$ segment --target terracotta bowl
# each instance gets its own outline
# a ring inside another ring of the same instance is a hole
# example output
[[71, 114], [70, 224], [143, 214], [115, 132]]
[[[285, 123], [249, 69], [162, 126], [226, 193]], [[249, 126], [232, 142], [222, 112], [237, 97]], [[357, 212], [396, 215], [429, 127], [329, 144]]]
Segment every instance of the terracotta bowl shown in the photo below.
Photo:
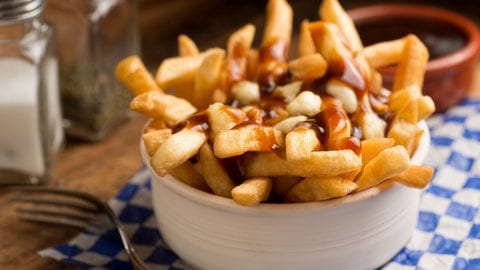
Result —
[[[474, 73], [474, 67], [480, 47], [480, 37], [479, 30], [475, 23], [460, 14], [431, 6], [396, 4], [384, 4], [357, 8], [348, 12], [355, 22], [365, 46], [378, 42], [399, 38], [411, 33], [416, 34], [428, 46], [430, 53], [430, 60], [427, 66], [426, 76], [424, 86], [424, 93], [432, 97], [437, 106], [437, 112], [442, 111], [458, 103], [472, 86]], [[384, 78], [384, 86], [390, 90], [395, 71], [395, 67], [388, 67], [380, 70]]]
[[[420, 190], [406, 187], [387, 181], [370, 189], [343, 197], [321, 202], [290, 204], [263, 204], [253, 207], [240, 206], [231, 200], [195, 189], [168, 175], [161, 177], [154, 172], [150, 165], [150, 159], [141, 141], [140, 145], [143, 161], [150, 171], [152, 178], [152, 198], [156, 219], [164, 240], [184, 261], [195, 269], [219, 270], [224, 269], [234, 270], [291, 269], [375, 269], [387, 262], [406, 244], [416, 224], [419, 206]], [[424, 132], [412, 160], [416, 164], [421, 164], [425, 158], [430, 144], [430, 136], [425, 122], [421, 122], [420, 126]]]

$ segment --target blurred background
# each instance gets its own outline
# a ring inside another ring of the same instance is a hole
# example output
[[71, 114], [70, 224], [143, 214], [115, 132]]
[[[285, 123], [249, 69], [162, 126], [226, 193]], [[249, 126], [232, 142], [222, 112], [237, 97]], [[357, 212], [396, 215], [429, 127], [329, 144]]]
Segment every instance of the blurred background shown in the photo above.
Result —
[[[224, 45], [229, 33], [247, 23], [254, 23], [257, 27], [256, 44], [258, 44], [264, 21], [264, 10], [267, 0], [198, 0], [194, 1], [188, 0], [140, 0], [140, 11], [139, 24], [141, 36], [143, 59], [151, 70], [155, 70], [162, 59], [177, 54], [176, 36], [181, 33], [188, 35], [203, 49], [215, 46]], [[409, 0], [399, 1], [391, 0], [387, 3], [403, 3], [426, 4], [441, 7], [464, 14], [480, 24], [480, 6], [478, 0]], [[302, 19], [307, 18], [314, 20], [318, 18], [317, 11], [321, 0], [290, 0], [289, 3], [293, 6], [295, 19], [294, 30], [297, 31]], [[373, 4], [385, 3], [388, 1], [376, 0], [341, 0], [342, 5], [347, 9]]]

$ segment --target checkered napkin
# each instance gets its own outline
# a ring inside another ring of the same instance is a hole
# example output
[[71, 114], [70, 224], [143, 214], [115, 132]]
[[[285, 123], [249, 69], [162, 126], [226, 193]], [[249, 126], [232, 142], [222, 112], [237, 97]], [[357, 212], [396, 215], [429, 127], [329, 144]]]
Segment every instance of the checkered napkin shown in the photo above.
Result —
[[[388, 270], [397, 269], [480, 269], [480, 183], [480, 100], [468, 100], [444, 114], [434, 116], [428, 122], [431, 131], [432, 145], [425, 163], [435, 168], [435, 175], [432, 182], [422, 194], [418, 223], [409, 243], [383, 268]], [[150, 180], [147, 169], [143, 168], [133, 177], [129, 183], [110, 203], [123, 223], [141, 257], [153, 269], [185, 269], [185, 265], [165, 244], [157, 230], [151, 203]], [[80, 234], [69, 242], [40, 252], [41, 256], [53, 258], [67, 264], [88, 268], [121, 270], [132, 268], [122, 247], [119, 237], [113, 229], [108, 229], [98, 235], [87, 231]]]

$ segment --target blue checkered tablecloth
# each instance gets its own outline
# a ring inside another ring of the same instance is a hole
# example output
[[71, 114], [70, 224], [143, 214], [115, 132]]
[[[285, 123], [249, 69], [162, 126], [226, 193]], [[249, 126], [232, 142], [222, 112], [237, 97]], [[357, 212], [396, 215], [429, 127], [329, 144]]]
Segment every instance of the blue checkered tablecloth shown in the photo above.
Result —
[[[460, 105], [443, 114], [432, 117], [428, 122], [431, 131], [432, 145], [425, 163], [435, 168], [435, 175], [433, 181], [425, 190], [422, 195], [418, 223], [409, 243], [383, 268], [388, 270], [397, 269], [480, 269], [480, 183], [480, 100], [466, 100]], [[157, 229], [151, 203], [150, 180], [148, 171], [143, 167], [110, 203], [123, 223], [133, 243], [146, 263], [154, 269], [185, 269], [185, 264], [165, 245]], [[67, 243], [38, 252], [41, 256], [53, 258], [67, 264], [96, 269], [132, 269], [118, 236], [114, 230], [106, 228], [100, 233], [85, 231]]]

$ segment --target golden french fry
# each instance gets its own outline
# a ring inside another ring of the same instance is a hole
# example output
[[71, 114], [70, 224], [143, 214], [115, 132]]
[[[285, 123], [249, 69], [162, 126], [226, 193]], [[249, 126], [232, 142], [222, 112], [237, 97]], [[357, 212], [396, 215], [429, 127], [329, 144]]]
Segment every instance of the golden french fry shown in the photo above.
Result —
[[125, 85], [135, 96], [143, 93], [156, 90], [156, 91], [160, 91], [160, 89], [156, 83], [152, 76], [147, 70], [144, 65], [141, 59], [138, 56], [134, 55], [125, 58], [117, 64], [115, 71], [115, 75], [117, 79]]
[[222, 69], [223, 60], [225, 55], [225, 51], [221, 49], [216, 49], [209, 55], [204, 59], [195, 76], [194, 89], [192, 101], [193, 105], [201, 109], [208, 107], [208, 106], [211, 101], [214, 92], [219, 86], [221, 67]]
[[309, 21], [307, 20], [303, 20], [301, 24], [298, 43], [298, 57], [302, 57], [316, 53], [316, 49], [309, 28]]
[[335, 141], [350, 137], [351, 133], [351, 122], [348, 117], [342, 106], [341, 102], [331, 97], [325, 96], [322, 100], [322, 110], [319, 115], [321, 120], [324, 124], [326, 140], [326, 145], [327, 149], [335, 149]]
[[217, 51], [219, 48], [213, 48], [194, 56], [173, 57], [163, 60], [158, 69], [155, 78], [156, 81], [161, 88], [167, 91], [174, 90], [177, 95], [189, 99], [193, 93], [193, 86], [196, 73], [205, 58], [213, 52]]
[[252, 24], [247, 24], [233, 33], [229, 38], [227, 44], [227, 49], [229, 56], [238, 57], [238, 54], [245, 56], [251, 48], [255, 34], [255, 26]]
[[412, 85], [402, 89], [398, 90], [395, 92], [391, 94], [389, 101], [389, 106], [392, 112], [396, 114], [401, 110], [412, 100], [416, 99], [421, 96], [421, 89], [416, 85]]
[[151, 159], [151, 166], [158, 175], [163, 176], [170, 170], [185, 162], [196, 154], [202, 145], [206, 142], [207, 138], [204, 132], [195, 130], [184, 129], [171, 136], [160, 145]]
[[153, 119], [147, 126], [144, 131], [146, 133], [148, 133], [154, 131], [168, 128], [167, 123], [162, 119], [160, 119], [156, 118], [158, 119]]
[[218, 103], [225, 103], [227, 100], [227, 93], [222, 90], [223, 89], [218, 88], [214, 90], [212, 97], [211, 104]]
[[405, 37], [405, 43], [402, 52], [401, 59], [398, 66], [396, 71], [392, 90], [395, 91], [405, 88], [411, 85], [417, 85], [421, 89], [422, 89], [426, 67], [428, 62], [429, 55], [428, 50], [424, 44], [415, 35], [411, 34]]
[[178, 36], [178, 46], [179, 56], [195, 56], [199, 54], [199, 50], [196, 45], [194, 41], [187, 36], [187, 35], [182, 34]]
[[314, 80], [320, 78], [324, 76], [327, 70], [327, 64], [323, 57], [319, 53], [316, 53], [298, 58], [288, 63], [289, 71], [291, 72], [293, 79], [298, 80]]
[[172, 134], [172, 133], [171, 129], [161, 129], [159, 130], [155, 130], [150, 132], [144, 133], [143, 138], [144, 145], [147, 152], [150, 156], [153, 156], [156, 151], [162, 143], [166, 141]]
[[310, 158], [312, 152], [316, 150], [320, 150], [321, 145], [319, 140], [315, 131], [311, 129], [295, 129], [287, 134], [285, 139], [286, 151], [286, 160], [302, 160]]
[[357, 183], [338, 177], [328, 177], [324, 178], [318, 177], [309, 177], [299, 182], [291, 188], [286, 197], [286, 201], [294, 203], [307, 202], [321, 201], [339, 197], [345, 196], [349, 194], [354, 191], [357, 187]]
[[273, 182], [273, 186], [272, 191], [276, 196], [280, 198], [284, 198], [293, 186], [298, 183], [301, 179], [300, 177], [290, 176], [279, 176], [281, 177], [276, 177]]
[[409, 187], [418, 188], [422, 189], [422, 188], [426, 187], [433, 176], [434, 172], [433, 167], [421, 166], [411, 166], [401, 173], [396, 175], [389, 179]]
[[366, 59], [372, 68], [377, 68], [384, 67], [399, 63], [402, 55], [402, 51], [405, 43], [405, 39], [401, 38], [396, 40], [381, 42], [366, 47], [360, 52]]
[[202, 175], [195, 169], [193, 164], [191, 162], [187, 161], [174, 168], [169, 170], [168, 173], [169, 173], [177, 179], [192, 187], [205, 191], [209, 191], [209, 188], [206, 183]]
[[[309, 28], [312, 34], [313, 40], [318, 51], [326, 61], [329, 69], [329, 73], [333, 76], [343, 77], [350, 86], [355, 89], [365, 89], [366, 85], [365, 79], [369, 79], [371, 76], [370, 68], [366, 60], [363, 61], [361, 56], [358, 57], [358, 61], [355, 61], [351, 50], [347, 48], [342, 39], [338, 28], [334, 24], [321, 21], [319, 22], [311, 23]], [[344, 77], [344, 73], [348, 73], [348, 77]], [[365, 64], [359, 65], [364, 62]]]
[[247, 206], [251, 206], [259, 204], [260, 202], [268, 200], [272, 186], [272, 181], [270, 178], [262, 177], [257, 177], [255, 178], [247, 179], [241, 184], [232, 189], [231, 194], [232, 197], [235, 202], [241, 205]]
[[432, 115], [435, 111], [435, 105], [432, 99], [428, 96], [422, 96], [417, 99], [418, 107], [418, 121], [424, 120], [425, 119]]
[[250, 49], [247, 55], [246, 77], [247, 80], [254, 81], [256, 77], [258, 70], [257, 70], [259, 62], [259, 54], [258, 50], [252, 49]]
[[236, 129], [223, 131], [217, 134], [214, 140], [214, 154], [219, 158], [226, 158], [240, 155], [249, 151], [256, 152], [261, 152], [270, 151], [276, 144], [276, 138], [272, 127], [253, 125], [250, 125]]
[[249, 53], [254, 38], [255, 32], [255, 27], [251, 24], [247, 24], [232, 34], [229, 38], [227, 44], [227, 57], [224, 65], [224, 69], [222, 75], [222, 89], [228, 93], [232, 85], [237, 82], [245, 79], [247, 75], [248, 61]]
[[174, 96], [165, 94], [159, 91], [150, 91], [137, 96], [130, 102], [130, 110], [144, 114], [153, 118], [159, 118], [164, 120], [168, 124], [172, 126], [187, 119], [191, 115], [197, 111], [195, 107], [185, 100]]
[[416, 136], [415, 135], [417, 131], [418, 113], [418, 104], [416, 99], [413, 99], [398, 112], [392, 123], [389, 131], [387, 137], [395, 139], [395, 145], [400, 145], [404, 146], [410, 156], [413, 154], [416, 142], [415, 140]]
[[290, 176], [311, 177], [315, 176], [320, 177], [324, 177], [335, 176], [356, 170], [361, 167], [361, 160], [352, 150], [341, 150], [337, 151], [313, 151], [309, 160], [285, 160], [273, 153], [253, 153], [246, 156], [242, 159], [242, 162], [246, 177], [267, 176], [267, 177]]
[[239, 109], [227, 106], [223, 104], [219, 103], [211, 104], [207, 110], [207, 114], [210, 125], [210, 136], [212, 140], [216, 137], [218, 133], [228, 130], [247, 120], [247, 117], [245, 112]]
[[394, 176], [402, 172], [407, 169], [410, 165], [410, 160], [409, 156], [407, 152], [403, 146], [394, 146], [394, 147], [386, 149], [382, 151], [368, 163], [365, 166], [357, 181], [356, 182], [358, 186], [357, 191], [361, 191], [372, 187], [377, 185], [385, 180]]
[[287, 44], [287, 48], [290, 42], [292, 30], [293, 13], [290, 6], [286, 0], [269, 0], [267, 7], [267, 19], [263, 35], [262, 43], [262, 47], [267, 46], [277, 41], [277, 40], [281, 40]]
[[205, 143], [201, 149], [199, 157], [201, 166], [202, 173], [208, 185], [214, 194], [225, 197], [231, 197], [231, 192], [234, 186], [234, 183], [232, 179], [228, 174], [225, 169], [220, 160], [217, 159], [213, 153], [211, 147], [208, 143]]
[[327, 22], [334, 23], [340, 30], [347, 41], [348, 45], [353, 52], [360, 52], [363, 48], [362, 42], [353, 22], [353, 21], [350, 17], [345, 11], [337, 0], [324, 0], [321, 5], [319, 11], [319, 15], [323, 20]]
[[365, 165], [367, 164], [374, 158], [382, 151], [395, 145], [395, 140], [391, 138], [376, 138], [372, 139], [369, 139], [361, 141], [361, 148], [362, 164]]

